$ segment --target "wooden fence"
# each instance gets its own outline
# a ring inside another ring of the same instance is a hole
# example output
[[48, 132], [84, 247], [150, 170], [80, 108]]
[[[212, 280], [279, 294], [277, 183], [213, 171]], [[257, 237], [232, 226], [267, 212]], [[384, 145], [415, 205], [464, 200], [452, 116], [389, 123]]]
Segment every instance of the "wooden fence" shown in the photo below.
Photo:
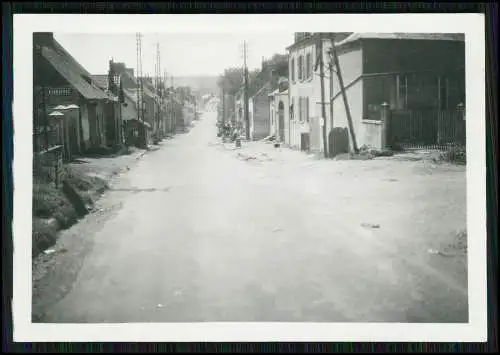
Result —
[[458, 110], [454, 111], [440, 111], [433, 109], [421, 110], [403, 111], [391, 110], [389, 117], [388, 131], [389, 143], [394, 150], [415, 148], [436, 149], [444, 149], [451, 145], [466, 146], [465, 123], [463, 112]]
[[57, 145], [49, 148], [49, 149], [38, 152], [35, 153], [33, 159], [33, 176], [39, 179], [48, 180], [58, 188], [60, 187], [62, 182], [65, 178], [63, 164], [63, 146]]
[[42, 152], [48, 150], [53, 147], [63, 145], [63, 140], [62, 129], [61, 125], [49, 125], [46, 127], [43, 126], [39, 127], [34, 127], [33, 134], [33, 149], [35, 153]]

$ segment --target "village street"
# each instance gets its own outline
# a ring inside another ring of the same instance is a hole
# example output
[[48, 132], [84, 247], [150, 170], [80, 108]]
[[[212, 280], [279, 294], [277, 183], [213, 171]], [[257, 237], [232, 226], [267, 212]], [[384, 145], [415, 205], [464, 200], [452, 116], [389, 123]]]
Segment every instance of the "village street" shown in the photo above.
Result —
[[[387, 158], [364, 161], [339, 161], [315, 160], [302, 153], [261, 143], [244, 143], [241, 151], [219, 144], [216, 135], [216, 112], [206, 112], [189, 133], [163, 142], [161, 149], [149, 153], [128, 172], [114, 179], [110, 188], [100, 200], [98, 210], [61, 235], [56, 248], [65, 248], [67, 252], [45, 257], [52, 267], [35, 285], [34, 313], [38, 322], [179, 322], [218, 321], [409, 322], [467, 322], [467, 272], [465, 256], [455, 245], [457, 231], [466, 227], [465, 168], [451, 165], [435, 165], [422, 161], [399, 161]], [[437, 254], [430, 251], [447, 249], [447, 253]]]

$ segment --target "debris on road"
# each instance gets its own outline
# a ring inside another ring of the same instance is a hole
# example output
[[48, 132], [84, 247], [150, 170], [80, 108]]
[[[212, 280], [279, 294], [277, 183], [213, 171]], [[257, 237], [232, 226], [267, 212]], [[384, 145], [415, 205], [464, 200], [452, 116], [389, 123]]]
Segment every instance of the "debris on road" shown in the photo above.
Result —
[[376, 224], [366, 223], [362, 223], [361, 226], [367, 228], [377, 229], [380, 228], [380, 225]]
[[44, 252], [44, 254], [49, 255], [55, 253], [56, 251], [55, 249], [49, 248], [51, 249], [46, 249]]
[[159, 304], [158, 303], [157, 308], [162, 308], [163, 306], [163, 304]]
[[268, 136], [261, 140], [264, 142], [271, 142], [275, 141], [276, 137], [277, 136], [272, 135]]
[[433, 249], [428, 249], [428, 253], [431, 254], [435, 255], [439, 255], [449, 257], [454, 256], [457, 254], [445, 252]]

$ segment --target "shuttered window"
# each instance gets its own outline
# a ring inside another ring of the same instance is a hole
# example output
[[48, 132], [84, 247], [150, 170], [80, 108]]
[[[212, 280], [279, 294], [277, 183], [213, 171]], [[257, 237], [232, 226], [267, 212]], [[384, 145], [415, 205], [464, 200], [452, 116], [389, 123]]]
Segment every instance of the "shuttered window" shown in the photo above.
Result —
[[312, 77], [312, 58], [311, 53], [308, 53], [306, 56], [306, 78], [309, 79]]
[[302, 102], [302, 97], [299, 97], [298, 102], [298, 115], [299, 121], [302, 121], [303, 119]]
[[302, 122], [307, 121], [305, 122], [309, 122], [309, 97], [300, 97], [299, 100], [299, 120]]
[[304, 58], [301, 54], [298, 59], [298, 80], [300, 81], [304, 80]]
[[305, 118], [308, 123], [309, 121], [309, 97], [306, 97], [305, 100]]

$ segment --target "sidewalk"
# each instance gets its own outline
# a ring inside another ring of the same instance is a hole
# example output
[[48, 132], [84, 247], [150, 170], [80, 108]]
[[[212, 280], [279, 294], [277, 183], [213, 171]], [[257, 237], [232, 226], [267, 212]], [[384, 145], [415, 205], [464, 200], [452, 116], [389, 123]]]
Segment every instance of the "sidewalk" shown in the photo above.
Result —
[[108, 180], [123, 171], [129, 169], [132, 164], [143, 157], [147, 152], [147, 150], [135, 148], [131, 148], [131, 153], [122, 155], [98, 157], [87, 157], [78, 159], [66, 165], [69, 167], [87, 175], [100, 178], [104, 180]]

